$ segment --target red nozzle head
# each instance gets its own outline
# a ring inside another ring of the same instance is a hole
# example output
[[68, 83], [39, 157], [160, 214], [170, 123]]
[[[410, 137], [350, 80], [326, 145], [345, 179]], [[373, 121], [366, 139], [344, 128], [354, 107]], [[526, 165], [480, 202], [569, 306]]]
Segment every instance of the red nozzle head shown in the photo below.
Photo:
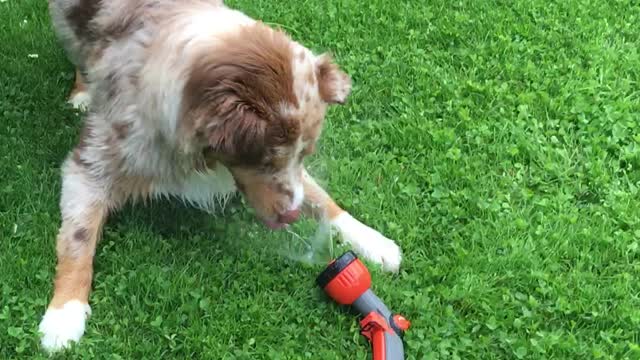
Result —
[[316, 279], [317, 284], [333, 299], [340, 304], [345, 305], [350, 305], [364, 293], [371, 285], [371, 278], [370, 274], [365, 266], [352, 251], [348, 251], [337, 259], [331, 262], [323, 272]]

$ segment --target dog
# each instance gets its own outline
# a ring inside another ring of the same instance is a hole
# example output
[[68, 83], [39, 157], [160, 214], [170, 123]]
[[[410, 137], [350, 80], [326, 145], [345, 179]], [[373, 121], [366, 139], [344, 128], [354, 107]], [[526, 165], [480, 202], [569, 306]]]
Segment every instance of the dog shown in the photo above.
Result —
[[338, 206], [305, 169], [304, 158], [314, 152], [328, 106], [345, 103], [351, 91], [351, 78], [326, 54], [317, 55], [285, 34], [215, 0], [48, 0], [54, 31], [76, 69], [76, 78], [70, 101], [74, 106], [87, 108], [79, 141], [62, 164], [61, 223], [56, 244], [57, 262], [53, 296], [40, 324], [42, 346], [49, 351], [60, 350], [81, 339], [90, 310], [88, 301], [92, 280], [95, 249], [108, 215], [126, 202], [163, 196], [177, 197], [207, 210], [223, 206], [229, 197], [239, 191], [269, 228], [280, 229], [294, 222], [302, 213], [315, 218], [325, 216], [347, 244], [362, 256], [389, 271], [398, 271], [402, 254], [396, 243], [357, 220]]

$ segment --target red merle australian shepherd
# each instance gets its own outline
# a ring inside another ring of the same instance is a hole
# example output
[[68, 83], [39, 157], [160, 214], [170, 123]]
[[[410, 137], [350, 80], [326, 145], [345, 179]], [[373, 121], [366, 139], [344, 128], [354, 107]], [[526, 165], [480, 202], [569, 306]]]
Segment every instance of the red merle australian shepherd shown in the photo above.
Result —
[[342, 210], [305, 170], [302, 160], [313, 152], [329, 105], [344, 103], [351, 91], [351, 79], [326, 55], [316, 55], [287, 35], [226, 6], [218, 0], [49, 0], [50, 10], [55, 30], [70, 59], [77, 67], [75, 86], [71, 94], [70, 103], [88, 109], [79, 141], [62, 165], [61, 224], [57, 238], [57, 264], [54, 294], [40, 325], [43, 348], [56, 351], [81, 338], [90, 309], [88, 302], [92, 279], [92, 264], [97, 243], [108, 215], [129, 200], [166, 195], [178, 197], [204, 208], [214, 207], [239, 190], [267, 226], [276, 229], [296, 221], [302, 211], [314, 216], [324, 213], [346, 243], [350, 244], [360, 255], [394, 272], [400, 266], [401, 252], [396, 244]]

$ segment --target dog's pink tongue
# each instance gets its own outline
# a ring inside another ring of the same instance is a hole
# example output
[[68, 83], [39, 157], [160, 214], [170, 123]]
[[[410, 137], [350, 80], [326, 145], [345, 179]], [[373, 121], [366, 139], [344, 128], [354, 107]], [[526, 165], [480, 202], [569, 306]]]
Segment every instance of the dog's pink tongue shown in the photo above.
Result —
[[278, 230], [284, 228], [287, 224], [272, 220], [265, 220], [264, 223], [266, 226], [272, 230]]

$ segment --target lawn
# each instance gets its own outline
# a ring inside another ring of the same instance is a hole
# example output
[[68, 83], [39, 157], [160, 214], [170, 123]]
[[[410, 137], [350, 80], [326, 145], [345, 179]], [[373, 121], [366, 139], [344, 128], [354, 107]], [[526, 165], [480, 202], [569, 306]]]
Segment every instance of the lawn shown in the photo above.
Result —
[[[330, 111], [319, 153], [311, 162], [311, 168], [346, 209], [400, 243], [405, 255], [400, 274], [392, 275], [371, 267], [376, 291], [390, 307], [413, 320], [405, 339], [408, 359], [640, 359], [640, 15], [640, 6], [633, 0], [506, 1], [502, 0], [302, 1], [234, 0], [227, 3], [272, 24], [278, 24], [315, 51], [331, 50], [340, 64], [353, 76], [355, 87], [349, 104]], [[93, 312], [83, 341], [59, 358], [368, 359], [369, 344], [359, 335], [356, 319], [327, 300], [313, 283], [322, 266], [298, 263], [273, 252], [274, 235], [262, 229], [238, 198], [224, 211], [214, 217], [176, 202], [161, 201], [148, 206], [130, 206], [110, 218], [96, 257], [94, 289], [90, 298]], [[59, 224], [59, 166], [77, 138], [82, 117], [64, 104], [74, 70], [53, 37], [44, 0], [3, 0], [0, 9], [0, 358], [44, 358], [36, 329], [52, 293], [55, 237]]]

